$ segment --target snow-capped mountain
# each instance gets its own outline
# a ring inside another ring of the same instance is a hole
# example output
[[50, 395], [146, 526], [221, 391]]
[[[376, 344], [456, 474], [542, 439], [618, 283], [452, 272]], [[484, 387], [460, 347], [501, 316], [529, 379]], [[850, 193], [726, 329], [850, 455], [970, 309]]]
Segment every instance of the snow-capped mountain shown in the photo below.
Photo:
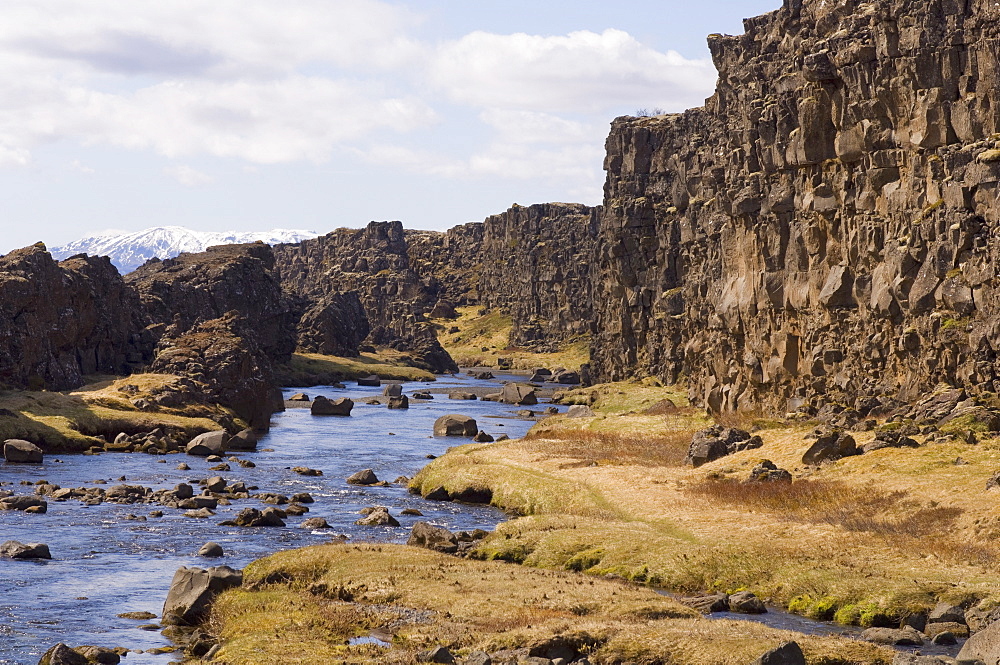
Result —
[[200, 252], [213, 245], [252, 243], [259, 240], [271, 245], [285, 243], [295, 243], [320, 235], [314, 231], [281, 229], [253, 232], [200, 232], [177, 226], [151, 228], [136, 232], [119, 235], [101, 235], [86, 238], [49, 250], [55, 259], [61, 260], [77, 254], [84, 253], [95, 256], [109, 256], [113, 264], [124, 274], [132, 271], [154, 257], [162, 259], [171, 258], [183, 252]]

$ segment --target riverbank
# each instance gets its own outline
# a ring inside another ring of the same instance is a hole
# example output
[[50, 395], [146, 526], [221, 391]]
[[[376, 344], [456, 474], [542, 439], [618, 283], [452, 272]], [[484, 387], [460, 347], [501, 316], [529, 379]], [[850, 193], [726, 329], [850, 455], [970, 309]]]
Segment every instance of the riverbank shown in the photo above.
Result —
[[[579, 570], [594, 576], [612, 575], [685, 593], [748, 590], [773, 603], [814, 618], [871, 626], [896, 624], [907, 615], [924, 613], [942, 600], [985, 613], [1000, 603], [997, 586], [1000, 552], [992, 543], [1000, 522], [995, 514], [995, 490], [985, 490], [1000, 465], [1000, 442], [982, 435], [977, 445], [956, 441], [932, 442], [918, 435], [919, 448], [885, 448], [817, 466], [803, 465], [802, 456], [815, 440], [807, 438], [817, 422], [757, 421], [763, 445], [693, 468], [683, 463], [693, 433], [706, 425], [705, 415], [687, 407], [682, 394], [645, 384], [612, 384], [570, 393], [564, 400], [590, 403], [594, 416], [546, 419], [522, 440], [460, 446], [425, 467], [413, 480], [413, 488], [424, 493], [441, 485], [451, 494], [468, 488], [491, 489], [494, 505], [525, 516], [504, 523], [474, 553], [480, 558], [505, 560], [550, 570]], [[793, 483], [743, 483], [763, 457], [792, 473]], [[859, 447], [873, 440], [874, 432], [855, 432]]]
[[663, 663], [665, 653], [671, 662], [704, 665], [746, 664], [787, 640], [797, 640], [811, 663], [889, 664], [892, 652], [864, 643], [838, 638], [812, 638], [743, 621], [708, 621], [678, 603], [639, 586], [562, 571], [545, 570], [457, 558], [407, 546], [362, 544], [358, 545], [326, 545], [275, 554], [246, 567], [243, 588], [224, 593], [216, 603], [209, 628], [223, 640], [214, 660], [232, 665], [254, 665], [268, 663], [413, 663], [421, 653], [442, 645], [459, 657], [473, 657], [477, 652], [512, 657], [574, 658], [586, 655], [593, 663]]

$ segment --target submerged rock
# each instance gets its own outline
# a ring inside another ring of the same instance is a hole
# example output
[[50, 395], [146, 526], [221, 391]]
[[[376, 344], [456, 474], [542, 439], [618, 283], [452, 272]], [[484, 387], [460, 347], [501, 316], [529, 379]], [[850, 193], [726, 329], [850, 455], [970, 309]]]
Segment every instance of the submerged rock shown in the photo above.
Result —
[[372, 469], [364, 469], [348, 477], [346, 481], [348, 484], [359, 485], [373, 485], [379, 482], [379, 480]]
[[47, 545], [40, 543], [34, 543], [24, 544], [17, 541], [9, 540], [0, 545], [0, 557], [5, 557], [13, 559], [51, 559], [52, 557], [49, 549]]

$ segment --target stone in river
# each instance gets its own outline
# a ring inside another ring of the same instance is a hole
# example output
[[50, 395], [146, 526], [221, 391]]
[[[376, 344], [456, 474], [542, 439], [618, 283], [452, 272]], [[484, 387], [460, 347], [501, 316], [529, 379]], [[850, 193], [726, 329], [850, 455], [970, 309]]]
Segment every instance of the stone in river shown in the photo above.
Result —
[[311, 406], [311, 415], [325, 416], [329, 415], [336, 416], [350, 416], [352, 410], [354, 405], [353, 401], [347, 398], [340, 398], [335, 400], [331, 400], [322, 396], [318, 396], [313, 402]]
[[28, 441], [16, 439], [9, 439], [4, 442], [3, 451], [4, 459], [10, 463], [43, 463], [43, 450], [36, 445]]
[[242, 582], [242, 571], [234, 570], [226, 565], [206, 569], [181, 567], [175, 573], [164, 605], [162, 614], [164, 623], [174, 625], [195, 625], [206, 617], [212, 601], [218, 594], [227, 589], [240, 586]]
[[355, 485], [372, 485], [378, 483], [379, 481], [372, 469], [365, 469], [354, 474], [347, 478], [347, 483]]
[[185, 449], [187, 454], [195, 456], [208, 457], [214, 455], [220, 455], [224, 453], [229, 439], [229, 434], [221, 430], [201, 434], [188, 443]]
[[199, 549], [198, 556], [214, 558], [224, 556], [224, 550], [220, 545], [214, 542], [207, 542]]
[[450, 414], [440, 417], [435, 421], [433, 430], [435, 436], [464, 436], [471, 437], [476, 435], [479, 430], [478, 426], [474, 418], [458, 414]]
[[50, 551], [47, 545], [40, 543], [35, 543], [23, 544], [17, 541], [10, 540], [0, 544], [0, 557], [5, 557], [15, 559], [52, 559]]

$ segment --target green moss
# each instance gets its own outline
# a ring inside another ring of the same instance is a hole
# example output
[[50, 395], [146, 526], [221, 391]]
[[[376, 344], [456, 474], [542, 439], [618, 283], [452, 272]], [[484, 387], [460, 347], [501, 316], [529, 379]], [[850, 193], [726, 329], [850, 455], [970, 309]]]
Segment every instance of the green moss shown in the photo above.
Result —
[[580, 552], [575, 555], [568, 560], [565, 565], [565, 569], [581, 572], [586, 571], [599, 565], [604, 555], [604, 549], [596, 548]]
[[981, 153], [977, 156], [977, 161], [984, 163], [989, 163], [993, 162], [1000, 161], [1000, 149], [991, 149], [985, 151]]
[[859, 623], [860, 615], [860, 610], [855, 604], [847, 604], [838, 609], [834, 614], [834, 621], [839, 624], [844, 625], [856, 625]]
[[965, 330], [969, 324], [970, 320], [969, 318], [961, 318], [957, 319], [951, 318], [945, 318], [942, 322], [941, 328], [943, 331], [948, 330]]
[[976, 413], [970, 413], [956, 418], [946, 423], [939, 428], [942, 432], [948, 434], [963, 433], [969, 431], [979, 434], [990, 431], [989, 424], [979, 419]]
[[816, 620], [828, 621], [834, 618], [837, 608], [837, 601], [831, 597], [823, 597], [810, 604], [804, 613], [809, 618]]
[[813, 602], [812, 597], [807, 594], [794, 596], [789, 602], [787, 607], [788, 611], [792, 613], [804, 615]]

